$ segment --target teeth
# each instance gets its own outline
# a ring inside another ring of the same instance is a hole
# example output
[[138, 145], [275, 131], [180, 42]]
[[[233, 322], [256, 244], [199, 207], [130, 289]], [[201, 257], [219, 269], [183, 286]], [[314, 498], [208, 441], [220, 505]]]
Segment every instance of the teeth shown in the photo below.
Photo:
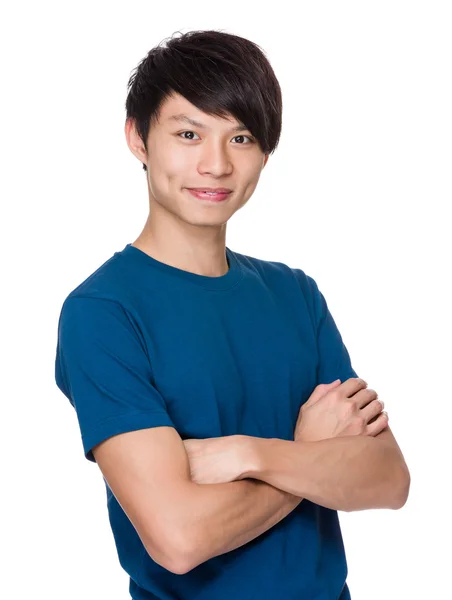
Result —
[[204, 195], [209, 195], [213, 196], [225, 194], [227, 192], [214, 192], [206, 190], [194, 190], [197, 191], [199, 193], [206, 194]]

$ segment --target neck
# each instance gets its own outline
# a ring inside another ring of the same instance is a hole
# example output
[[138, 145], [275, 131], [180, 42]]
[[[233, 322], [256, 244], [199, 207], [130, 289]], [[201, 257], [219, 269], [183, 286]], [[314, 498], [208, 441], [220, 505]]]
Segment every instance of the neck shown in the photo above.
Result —
[[213, 277], [218, 277], [227, 273], [228, 267], [226, 256], [226, 224], [216, 227], [200, 226], [192, 225], [180, 220], [165, 218], [157, 218], [153, 210], [152, 217], [150, 213], [142, 232], [132, 244], [155, 259], [171, 266], [196, 274]]

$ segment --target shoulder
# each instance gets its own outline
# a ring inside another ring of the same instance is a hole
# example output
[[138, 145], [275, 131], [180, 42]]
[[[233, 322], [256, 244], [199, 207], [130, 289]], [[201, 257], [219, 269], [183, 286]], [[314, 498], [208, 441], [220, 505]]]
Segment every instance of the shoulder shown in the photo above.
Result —
[[279, 283], [283, 282], [298, 287], [304, 296], [311, 296], [319, 291], [316, 282], [313, 277], [307, 274], [303, 269], [290, 266], [286, 263], [279, 261], [263, 259], [234, 252], [235, 255], [244, 269], [251, 273], [255, 273], [271, 283]]
[[101, 340], [121, 340], [126, 336], [142, 337], [140, 324], [137, 318], [136, 301], [134, 300], [135, 288], [126, 265], [119, 253], [115, 253], [98, 267], [64, 297], [61, 304], [58, 321], [58, 337], [61, 343], [74, 344], [76, 340], [83, 338], [83, 343], [94, 343], [96, 336], [101, 336], [99, 343], [105, 343]]
[[[67, 304], [78, 305], [88, 311], [92, 307], [94, 311], [109, 307], [112, 311], [114, 304], [124, 312], [135, 315], [139, 304], [140, 283], [143, 279], [143, 274], [132, 259], [122, 250], [116, 252], [99, 265], [63, 297], [62, 310]], [[152, 277], [147, 272], [146, 276], [148, 285], [148, 292], [155, 287]], [[147, 294], [148, 302], [153, 294]]]
[[92, 272], [85, 277], [79, 284], [68, 293], [65, 300], [73, 298], [90, 297], [117, 300], [124, 288], [124, 275], [119, 254], [116, 253], [105, 261]]

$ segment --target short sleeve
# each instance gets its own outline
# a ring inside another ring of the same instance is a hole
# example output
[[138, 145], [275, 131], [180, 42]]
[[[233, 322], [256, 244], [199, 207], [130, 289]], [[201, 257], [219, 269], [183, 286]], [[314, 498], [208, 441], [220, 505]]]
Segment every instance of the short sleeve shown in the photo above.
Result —
[[318, 352], [317, 384], [326, 383], [330, 383], [339, 378], [343, 382], [348, 379], [358, 377], [357, 373], [352, 367], [349, 353], [345, 345], [324, 297], [313, 277], [307, 276], [308, 281], [311, 292], [312, 303], [314, 315]]
[[58, 324], [58, 337], [55, 364], [55, 377], [57, 385], [74, 406], [79, 424], [85, 457], [95, 463], [92, 448], [109, 437], [125, 432], [158, 426], [175, 426], [167, 412], [164, 399], [152, 383], [152, 370], [142, 339], [127, 311], [118, 302], [95, 297], [67, 297], [63, 305]]

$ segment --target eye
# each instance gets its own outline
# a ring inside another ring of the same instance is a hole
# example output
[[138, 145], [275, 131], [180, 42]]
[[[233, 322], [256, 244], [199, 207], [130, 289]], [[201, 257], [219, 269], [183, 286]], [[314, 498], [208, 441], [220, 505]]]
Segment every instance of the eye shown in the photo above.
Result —
[[[253, 143], [254, 141], [254, 139], [249, 136], [241, 135], [237, 136], [234, 136], [236, 137], [232, 139], [243, 138], [248, 138], [249, 142], [247, 143]], [[238, 144], [241, 145], [247, 145], [245, 144]]]
[[[176, 135], [181, 136], [182, 136], [187, 133], [193, 134], [196, 135], [198, 135], [193, 132], [194, 131], [186, 131], [182, 132]], [[183, 139], [194, 139], [192, 138], [188, 138], [184, 137]]]
[[[195, 139], [192, 137], [185, 137], [185, 134], [190, 134], [197, 135], [195, 132], [187, 130], [176, 134], [179, 137], [183, 136], [182, 139], [189, 140]], [[247, 143], [254, 143], [254, 139], [252, 137], [243, 135], [238, 135], [240, 136], [236, 136], [232, 139], [245, 138], [246, 138], [250, 141]], [[246, 145], [246, 143], [240, 143], [237, 145]]]

